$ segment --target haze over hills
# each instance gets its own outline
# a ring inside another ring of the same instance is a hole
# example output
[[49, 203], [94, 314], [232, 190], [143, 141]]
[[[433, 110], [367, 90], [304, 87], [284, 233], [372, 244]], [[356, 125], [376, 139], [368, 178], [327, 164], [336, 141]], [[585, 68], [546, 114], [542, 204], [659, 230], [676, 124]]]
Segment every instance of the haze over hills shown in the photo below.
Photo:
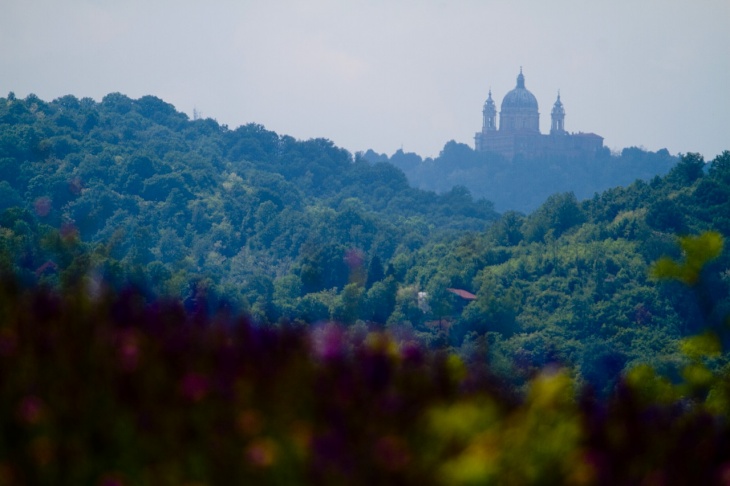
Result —
[[658, 175], [664, 175], [680, 160], [664, 149], [657, 152], [648, 152], [635, 147], [623, 149], [620, 154], [612, 154], [607, 148], [594, 156], [580, 158], [555, 156], [512, 160], [493, 153], [475, 151], [467, 145], [449, 141], [437, 157], [424, 159], [417, 154], [398, 151], [389, 157], [369, 150], [363, 154], [363, 158], [371, 162], [389, 162], [403, 171], [412, 185], [417, 188], [439, 192], [447, 191], [456, 186], [466, 187], [474, 197], [489, 199], [497, 211], [515, 210], [527, 213], [536, 209], [552, 194], [560, 192], [572, 192], [582, 201], [610, 188], [629, 185], [636, 180], [648, 181]]

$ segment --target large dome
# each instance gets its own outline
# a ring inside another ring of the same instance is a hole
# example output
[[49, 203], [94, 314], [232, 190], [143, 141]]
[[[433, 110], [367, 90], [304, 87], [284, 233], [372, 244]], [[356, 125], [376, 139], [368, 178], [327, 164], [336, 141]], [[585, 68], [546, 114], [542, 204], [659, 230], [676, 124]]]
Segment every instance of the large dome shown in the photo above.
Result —
[[501, 106], [502, 111], [508, 110], [512, 108], [527, 109], [533, 109], [536, 113], [538, 110], [538, 104], [536, 98], [530, 91], [525, 88], [524, 76], [521, 71], [517, 78], [517, 87], [507, 93], [503, 99]]

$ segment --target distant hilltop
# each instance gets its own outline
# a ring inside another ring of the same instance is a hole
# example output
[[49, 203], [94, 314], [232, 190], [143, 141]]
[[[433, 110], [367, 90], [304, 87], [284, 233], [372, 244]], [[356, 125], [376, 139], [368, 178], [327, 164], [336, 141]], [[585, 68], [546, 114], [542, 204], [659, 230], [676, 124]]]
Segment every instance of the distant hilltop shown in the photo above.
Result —
[[520, 67], [516, 87], [505, 95], [502, 101], [498, 128], [496, 106], [492, 97], [491, 88], [483, 109], [483, 129], [475, 134], [475, 151], [497, 153], [510, 160], [516, 157], [528, 158], [556, 156], [576, 158], [594, 157], [603, 147], [603, 138], [593, 133], [568, 133], [564, 127], [565, 112], [559, 91], [551, 112], [551, 128], [549, 134], [541, 134], [539, 128], [539, 114], [537, 99], [525, 86], [525, 78]]

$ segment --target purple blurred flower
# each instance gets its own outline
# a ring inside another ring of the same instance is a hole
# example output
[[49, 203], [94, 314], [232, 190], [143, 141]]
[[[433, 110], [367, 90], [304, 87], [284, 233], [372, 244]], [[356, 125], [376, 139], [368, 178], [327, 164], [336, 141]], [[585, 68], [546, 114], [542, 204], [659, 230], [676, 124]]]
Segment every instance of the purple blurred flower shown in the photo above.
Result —
[[424, 359], [424, 353], [422, 348], [417, 342], [413, 341], [409, 341], [401, 345], [401, 354], [404, 361], [415, 365], [419, 365], [423, 363]]
[[62, 239], [69, 240], [74, 239], [78, 237], [78, 230], [73, 222], [64, 222], [61, 226], [60, 232]]
[[355, 248], [349, 248], [345, 253], [344, 260], [346, 264], [347, 264], [351, 271], [362, 266], [363, 265], [364, 257], [362, 250]]
[[77, 176], [68, 181], [68, 185], [69, 191], [76, 195], [80, 194], [83, 188], [83, 183], [80, 177]]
[[102, 478], [99, 483], [100, 486], [124, 486], [124, 481], [117, 475], [113, 474], [111, 475], [107, 475]]
[[314, 329], [311, 334], [313, 352], [317, 358], [325, 360], [331, 360], [340, 358], [344, 356], [346, 349], [346, 342], [344, 330], [339, 325], [332, 323], [327, 323], [319, 327]]
[[119, 364], [122, 370], [130, 372], [136, 370], [139, 364], [141, 351], [140, 350], [140, 346], [139, 337], [135, 330], [121, 330], [118, 337], [117, 354]]
[[28, 395], [21, 400], [18, 409], [18, 413], [22, 421], [32, 425], [37, 424], [43, 417], [43, 413], [44, 405], [41, 399], [33, 395]]
[[34, 203], [34, 210], [37, 216], [41, 217], [45, 217], [50, 213], [52, 206], [51, 199], [45, 196], [36, 199]]
[[203, 374], [195, 372], [188, 372], [182, 379], [180, 383], [180, 392], [185, 398], [194, 402], [197, 402], [205, 398], [209, 390], [209, 379]]
[[247, 449], [246, 448], [245, 456], [249, 463], [257, 467], [265, 468], [274, 465], [276, 458], [276, 444], [270, 438], [260, 438], [251, 443]]

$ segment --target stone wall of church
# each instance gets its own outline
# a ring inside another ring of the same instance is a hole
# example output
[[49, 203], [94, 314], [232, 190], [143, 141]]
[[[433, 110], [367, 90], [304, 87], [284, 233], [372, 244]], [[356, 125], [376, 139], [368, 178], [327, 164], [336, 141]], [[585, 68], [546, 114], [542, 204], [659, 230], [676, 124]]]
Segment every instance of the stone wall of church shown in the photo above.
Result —
[[595, 156], [603, 146], [603, 138], [595, 134], [585, 133], [570, 134], [568, 133], [545, 135], [539, 133], [521, 132], [508, 133], [499, 131], [492, 131], [488, 132], [478, 132], [475, 136], [475, 146], [477, 151], [485, 151], [497, 153], [512, 161], [517, 156], [525, 158], [563, 157], [574, 158]]

